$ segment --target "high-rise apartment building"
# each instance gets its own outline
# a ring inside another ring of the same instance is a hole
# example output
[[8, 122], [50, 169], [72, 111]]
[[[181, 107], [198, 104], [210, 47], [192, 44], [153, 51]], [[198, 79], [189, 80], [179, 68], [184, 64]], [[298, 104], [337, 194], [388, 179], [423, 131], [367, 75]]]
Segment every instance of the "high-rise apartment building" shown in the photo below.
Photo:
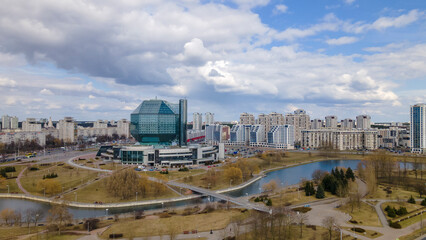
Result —
[[35, 118], [27, 118], [25, 122], [24, 120], [22, 123], [22, 131], [30, 132], [35, 131], [41, 131], [41, 124], [38, 123]]
[[205, 112], [205, 125], [215, 124], [214, 123], [214, 113], [207, 112], [206, 114]]
[[246, 113], [242, 113], [241, 115], [240, 113], [240, 120], [239, 124], [248, 125], [254, 125], [255, 123], [255, 118], [253, 114]]
[[347, 130], [349, 130], [355, 128], [355, 121], [352, 119], [347, 118], [341, 121], [341, 128]]
[[16, 116], [12, 117], [12, 116], [11, 116], [6, 115], [2, 116], [2, 129], [18, 129], [18, 118]]
[[411, 123], [410, 128], [411, 150], [412, 152], [417, 153], [422, 153], [426, 152], [426, 104], [415, 104], [417, 105], [412, 105], [410, 108], [410, 121]]
[[338, 120], [337, 116], [326, 116], [325, 119], [325, 126], [326, 128], [330, 128], [334, 129], [337, 128], [338, 124]]
[[202, 114], [197, 112], [193, 113], [193, 130], [202, 130], [203, 121], [202, 120]]
[[96, 120], [98, 121], [94, 122], [93, 128], [107, 128], [108, 126], [108, 121], [106, 120]]
[[250, 133], [251, 125], [246, 125], [239, 124], [232, 126], [232, 127], [230, 131], [230, 141], [231, 143], [248, 144], [250, 139]]
[[323, 121], [320, 119], [313, 119], [311, 122], [311, 129], [319, 129], [323, 128]]
[[294, 127], [291, 125], [278, 125], [276, 126], [272, 126], [270, 131], [268, 133], [268, 142], [269, 146], [277, 148], [293, 149], [294, 147], [294, 141], [295, 143], [294, 134], [295, 134]]
[[295, 142], [300, 142], [301, 140], [301, 130], [306, 129], [310, 129], [310, 116], [302, 109], [296, 109], [293, 114], [286, 114], [285, 117], [285, 124], [294, 126], [295, 132]]
[[179, 103], [175, 104], [162, 100], [152, 99], [154, 100], [145, 100], [139, 105], [131, 115], [130, 133], [136, 140], [142, 144], [154, 144], [169, 145], [174, 143], [180, 146], [186, 145], [187, 139], [187, 100], [183, 99], [179, 100]]
[[265, 127], [264, 125], [256, 124], [257, 125], [252, 125], [250, 129], [250, 143], [264, 143], [266, 142], [265, 135]]
[[317, 149], [324, 147], [332, 147], [338, 150], [361, 150], [363, 149], [374, 150], [378, 148], [378, 130], [368, 130], [356, 129], [350, 130], [328, 129], [313, 129], [309, 130], [302, 130], [302, 139], [301, 146], [305, 148]]
[[357, 129], [370, 129], [371, 127], [371, 117], [368, 115], [360, 115], [356, 117], [356, 123]]
[[117, 133], [121, 138], [121, 136], [125, 136], [127, 138], [131, 137], [130, 136], [130, 121], [126, 119], [121, 119], [116, 122], [117, 124]]
[[57, 128], [59, 132], [59, 139], [63, 140], [65, 142], [74, 142], [76, 139], [77, 133], [76, 124], [73, 118], [71, 117], [66, 117], [63, 119], [58, 121]]

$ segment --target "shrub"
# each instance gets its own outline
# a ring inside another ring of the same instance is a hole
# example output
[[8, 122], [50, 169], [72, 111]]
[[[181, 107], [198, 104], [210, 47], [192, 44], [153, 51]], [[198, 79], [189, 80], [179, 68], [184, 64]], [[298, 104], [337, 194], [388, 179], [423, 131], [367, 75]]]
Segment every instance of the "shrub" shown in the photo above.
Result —
[[393, 218], [396, 217], [395, 209], [394, 208], [390, 208], [387, 212], [389, 217]]
[[411, 195], [407, 202], [413, 204], [417, 203], [416, 202], [412, 195]]
[[110, 234], [109, 237], [111, 239], [122, 238], [123, 236], [123, 234], [119, 233], [121, 234], [114, 233], [116, 234]]
[[50, 179], [58, 177], [59, 176], [55, 173], [50, 173], [52, 174], [43, 175], [43, 179]]
[[422, 206], [426, 206], [426, 198], [422, 200], [421, 204]]
[[272, 206], [272, 202], [271, 199], [268, 199], [266, 203], [266, 206]]
[[28, 169], [31, 171], [36, 171], [40, 169], [36, 167], [32, 167]]
[[309, 207], [299, 207], [297, 208], [293, 208], [292, 210], [296, 212], [298, 212], [305, 213], [310, 211], [311, 210], [313, 209]]
[[177, 171], [180, 171], [185, 172], [190, 170], [186, 167], [182, 167], [184, 168], [181, 168]]
[[397, 211], [396, 209], [396, 214], [401, 216], [407, 214], [408, 212], [406, 208], [404, 207], [400, 207]]
[[388, 204], [384, 210], [387, 211], [385, 212], [389, 211], [390, 207]]
[[87, 219], [84, 224], [84, 226], [89, 228], [89, 231], [93, 230], [98, 228], [98, 223], [99, 225], [100, 220], [95, 218], [90, 218], [92, 219]]
[[259, 202], [260, 201], [259, 197], [256, 197], [254, 200], [254, 202]]
[[354, 220], [350, 220], [349, 222], [354, 224], [358, 224], [358, 221]]
[[356, 227], [352, 228], [351, 229], [351, 230], [359, 233], [363, 233], [366, 231], [364, 229]]
[[172, 216], [167, 212], [163, 212], [159, 214], [159, 217], [162, 218], [168, 218]]
[[403, 227], [397, 222], [390, 222], [389, 225], [390, 227], [398, 229], [401, 229]]

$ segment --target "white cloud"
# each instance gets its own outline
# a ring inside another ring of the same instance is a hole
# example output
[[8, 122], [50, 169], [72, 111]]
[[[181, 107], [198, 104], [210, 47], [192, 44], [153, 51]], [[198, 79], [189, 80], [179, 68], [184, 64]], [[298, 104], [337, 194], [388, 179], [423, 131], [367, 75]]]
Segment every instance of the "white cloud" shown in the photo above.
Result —
[[94, 110], [100, 107], [100, 105], [98, 104], [79, 104], [78, 106], [80, 110]]
[[97, 98], [93, 95], [89, 95], [89, 99], [94, 99]]
[[276, 6], [275, 4], [274, 13], [286, 13], [288, 9], [288, 7], [286, 5], [282, 4], [277, 4]]
[[268, 4], [269, 2], [269, 0], [231, 0], [234, 2], [243, 9], [249, 9], [260, 6], [264, 6]]
[[1, 78], [0, 76], [0, 86], [5, 87], [15, 87], [17, 84], [15, 80], [8, 79], [6, 78]]
[[45, 88], [41, 90], [40, 93], [40, 94], [45, 95], [53, 95], [53, 92], [48, 89]]
[[356, 1], [357, 0], [344, 0], [344, 2], [349, 5], [350, 5]]
[[391, 18], [393, 17], [382, 17], [378, 19], [368, 27], [371, 29], [380, 30], [383, 30], [387, 28], [393, 27], [397, 28], [405, 26], [418, 20], [419, 20], [420, 17], [424, 15], [424, 13], [417, 10], [411, 10], [408, 14], [404, 14], [397, 17]]
[[358, 41], [358, 38], [354, 37], [351, 37], [345, 36], [343, 37], [342, 37], [334, 39], [330, 39], [326, 40], [326, 43], [330, 45], [341, 45], [350, 44]]

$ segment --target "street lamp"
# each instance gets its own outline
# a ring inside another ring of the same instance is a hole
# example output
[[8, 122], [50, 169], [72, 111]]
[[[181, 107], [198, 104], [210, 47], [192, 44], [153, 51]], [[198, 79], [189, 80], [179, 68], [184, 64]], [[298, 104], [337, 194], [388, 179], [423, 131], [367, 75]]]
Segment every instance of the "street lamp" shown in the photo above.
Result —
[[164, 209], [164, 202], [161, 202], [162, 206], [162, 209]]
[[75, 198], [75, 202], [77, 202], [77, 192], [74, 192]]
[[10, 189], [8, 184], [7, 186], [8, 190], [8, 195], [10, 193]]
[[342, 229], [338, 226], [335, 224], [333, 224], [334, 226], [340, 230], [340, 240], [342, 240]]
[[136, 200], [137, 202], [138, 193], [137, 191], [136, 194]]
[[45, 188], [43, 188], [44, 196], [45, 198]]
[[182, 188], [180, 186], [180, 195], [182, 195]]
[[230, 187], [231, 187], [233, 179], [230, 179]]
[[108, 216], [108, 208], [104, 210], [106, 210], [106, 215], [104, 216]]

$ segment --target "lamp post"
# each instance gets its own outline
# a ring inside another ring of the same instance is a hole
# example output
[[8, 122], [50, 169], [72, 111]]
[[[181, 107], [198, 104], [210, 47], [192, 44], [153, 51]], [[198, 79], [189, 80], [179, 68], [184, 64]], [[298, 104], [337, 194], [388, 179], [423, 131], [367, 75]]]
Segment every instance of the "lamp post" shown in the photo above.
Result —
[[7, 185], [8, 191], [8, 195], [10, 193], [10, 189], [9, 185]]
[[335, 227], [339, 229], [340, 233], [340, 240], [342, 240], [342, 229], [338, 226], [335, 224], [333, 224]]
[[136, 194], [136, 200], [137, 202], [138, 193], [137, 191]]
[[180, 188], [180, 195], [182, 195], [182, 188]]
[[74, 192], [75, 198], [75, 202], [77, 202], [77, 192]]
[[44, 196], [45, 198], [45, 188], [43, 188]]
[[106, 210], [106, 215], [104, 216], [108, 216], [108, 208], [104, 210]]
[[161, 202], [162, 206], [162, 209], [164, 209], [164, 202]]
[[233, 179], [230, 179], [230, 188], [232, 185]]

